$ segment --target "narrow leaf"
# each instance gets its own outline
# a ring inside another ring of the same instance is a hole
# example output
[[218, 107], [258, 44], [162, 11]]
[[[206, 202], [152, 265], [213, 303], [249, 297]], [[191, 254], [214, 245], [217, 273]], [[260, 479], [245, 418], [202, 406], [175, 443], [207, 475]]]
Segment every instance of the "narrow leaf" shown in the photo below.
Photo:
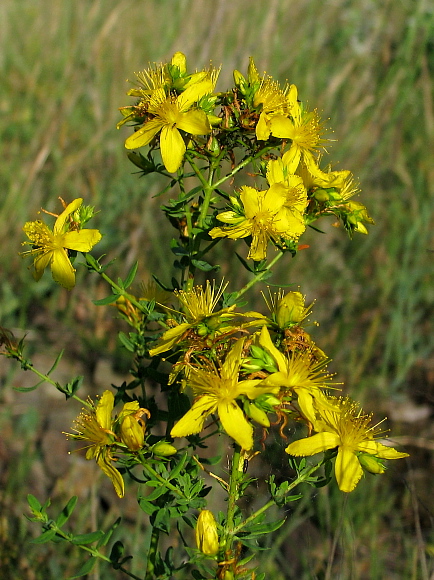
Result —
[[40, 537], [38, 537], [32, 540], [31, 539], [31, 543], [36, 544], [41, 544], [46, 543], [50, 541], [54, 538], [56, 534], [56, 530], [54, 529], [50, 529], [42, 533]]
[[91, 533], [75, 535], [72, 539], [71, 542], [75, 545], [84, 545], [89, 544], [98, 540], [103, 536], [104, 536], [104, 532], [101, 530], [97, 530], [99, 531], [91, 532]]
[[132, 283], [133, 282], [137, 272], [138, 266], [138, 261], [136, 261], [136, 262], [131, 268], [128, 274], [124, 283], [124, 288], [127, 289]]
[[105, 298], [99, 300], [95, 300], [92, 302], [96, 305], [102, 305], [100, 306], [111, 304], [115, 302], [120, 296], [119, 294], [112, 294], [114, 295], [110, 295]]
[[42, 507], [40, 503], [36, 498], [36, 497], [31, 494], [28, 494], [27, 496], [27, 500], [30, 507], [34, 512], [40, 512]]
[[67, 520], [68, 520], [72, 513], [76, 505], [77, 501], [77, 496], [73, 496], [68, 502], [56, 520], [56, 523], [58, 527], [62, 527]]
[[69, 577], [69, 580], [73, 580], [73, 579], [81, 577], [91, 572], [96, 563], [97, 559], [96, 557], [91, 557], [90, 559], [85, 562], [78, 572], [78, 573], [73, 576]]

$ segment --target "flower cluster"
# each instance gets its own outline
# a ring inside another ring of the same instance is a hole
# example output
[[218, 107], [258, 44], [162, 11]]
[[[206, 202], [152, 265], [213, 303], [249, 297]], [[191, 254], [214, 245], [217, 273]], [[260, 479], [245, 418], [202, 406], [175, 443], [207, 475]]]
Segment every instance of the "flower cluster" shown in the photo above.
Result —
[[[327, 141], [318, 110], [309, 110], [300, 100], [295, 84], [281, 85], [269, 75], [261, 75], [251, 58], [246, 76], [234, 70], [234, 86], [226, 92], [215, 92], [219, 69], [188, 72], [185, 54], [176, 52], [169, 63], [154, 65], [136, 75], [135, 87], [127, 93], [136, 103], [120, 109], [123, 117], [117, 127], [129, 124], [135, 129], [124, 141], [131, 161], [145, 173], [156, 172], [170, 178], [170, 188], [178, 188], [177, 194], [162, 209], [180, 236], [170, 244], [177, 276], [168, 287], [155, 279], [134, 295], [131, 289], [137, 267], [123, 280], [113, 283], [97, 261], [87, 256], [87, 265], [111, 284], [112, 295], [98, 302], [113, 305], [135, 332], [119, 335], [124, 346], [137, 357], [132, 389], [141, 385], [142, 397], [132, 401], [121, 388], [122, 411], [113, 417], [115, 396], [106, 389], [96, 406], [91, 400], [76, 421], [71, 438], [88, 442], [86, 459], [93, 459], [112, 482], [119, 497], [124, 496], [124, 482], [118, 464], [131, 468], [138, 463], [146, 464], [146, 452], [168, 456], [177, 453], [172, 444], [145, 430], [144, 417], [164, 421], [167, 438], [188, 438], [187, 448], [200, 445], [202, 431], [210, 426], [226, 434], [246, 457], [259, 452], [258, 430], [262, 435], [262, 445], [272, 424], [279, 425], [282, 439], [286, 441], [295, 424], [306, 425], [308, 437], [285, 445], [287, 454], [301, 457], [334, 449], [336, 481], [343, 492], [353, 491], [365, 471], [383, 473], [383, 460], [407, 456], [379, 442], [379, 428], [370, 426], [371, 416], [363, 414], [355, 402], [335, 395], [341, 386], [327, 370], [328, 358], [305, 329], [311, 310], [300, 291], [278, 291], [265, 299], [270, 314], [241, 310], [243, 293], [270, 274], [273, 261], [266, 263], [270, 245], [279, 257], [309, 247], [297, 245], [306, 228], [323, 216], [335, 216], [351, 236], [356, 232], [368, 234], [365, 224], [373, 222], [364, 205], [352, 198], [360, 192], [352, 173], [321, 163]], [[69, 290], [75, 285], [75, 271], [72, 264], [76, 252], [89, 252], [101, 238], [99, 231], [83, 228], [94, 212], [75, 198], [56, 219], [53, 230], [40, 221], [28, 222], [23, 226], [33, 248], [24, 254], [34, 257], [34, 277], [39, 281], [46, 267], [50, 266], [54, 280]], [[253, 279], [242, 289], [226, 295], [227, 282], [194, 282], [197, 270], [207, 275], [220, 266], [207, 262], [204, 257], [223, 237], [232, 240], [244, 239], [248, 245], [247, 260], [239, 259]], [[218, 551], [216, 524], [210, 512], [203, 510], [197, 522], [197, 545], [203, 553], [213, 555]], [[167, 410], [158, 409], [154, 396], [146, 397], [146, 380], [158, 382], [168, 399]], [[231, 179], [250, 163], [250, 181], [234, 189]], [[195, 175], [200, 183], [188, 191], [186, 183]], [[136, 150], [149, 146], [146, 158]]]
[[128, 122], [134, 125], [135, 131], [125, 141], [126, 149], [134, 150], [150, 144], [151, 148], [147, 159], [132, 152], [129, 158], [146, 172], [153, 170], [152, 151], [159, 147], [164, 167], [170, 172], [182, 171], [185, 161], [198, 157], [208, 160], [211, 165], [227, 157], [234, 163], [234, 150], [241, 145], [257, 158], [262, 159], [257, 176], [266, 179], [268, 188], [259, 188], [245, 185], [230, 195], [228, 207], [214, 212], [215, 225], [206, 229], [211, 238], [225, 237], [231, 239], [247, 238], [250, 248], [247, 257], [255, 261], [265, 260], [269, 241], [278, 248], [295, 253], [298, 248], [297, 241], [310, 223], [325, 215], [332, 215], [340, 220], [350, 236], [355, 232], [368, 233], [364, 224], [374, 222], [361, 202], [350, 200], [359, 190], [349, 170], [333, 171], [330, 166], [320, 169], [321, 156], [327, 140], [324, 136], [324, 127], [317, 110], [310, 111], [299, 101], [297, 87], [293, 84], [282, 87], [268, 75], [260, 75], [251, 58], [246, 79], [239, 71], [234, 71], [234, 87], [226, 92], [214, 92], [219, 71], [211, 67], [207, 70], [188, 74], [185, 56], [178, 52], [173, 57], [170, 63], [157, 65], [137, 74], [138, 86], [127, 93], [139, 100], [135, 105], [120, 108], [124, 117], [118, 127]]

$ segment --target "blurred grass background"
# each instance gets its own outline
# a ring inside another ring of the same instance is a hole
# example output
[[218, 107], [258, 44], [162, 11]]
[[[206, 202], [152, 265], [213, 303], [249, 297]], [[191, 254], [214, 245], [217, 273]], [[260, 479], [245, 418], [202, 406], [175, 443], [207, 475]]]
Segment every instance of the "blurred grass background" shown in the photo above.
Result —
[[[79, 366], [92, 379], [108, 351], [116, 354], [113, 371], [126, 372], [122, 353], [116, 344], [114, 314], [93, 306], [90, 299], [102, 297], [105, 291], [92, 276], [70, 294], [56, 287], [48, 274], [36, 285], [18, 253], [23, 238], [22, 223], [34, 219], [41, 206], [57, 212], [59, 195], [67, 200], [80, 196], [101, 210], [94, 224], [106, 235], [97, 250], [119, 258], [113, 269], [122, 275], [138, 258], [143, 281], [153, 272], [167, 279], [172, 273], [164, 258], [164, 243], [174, 232], [162, 233], [158, 217], [159, 183], [155, 178], [138, 179], [122, 145], [128, 129], [115, 130], [119, 107], [130, 103], [127, 81], [151, 62], [168, 60], [176, 50], [184, 51], [192, 68], [224, 64], [218, 87], [230, 87], [233, 68], [246, 71], [249, 55], [254, 57], [259, 70], [298, 85], [300, 98], [319, 109], [334, 133], [327, 158], [338, 169], [350, 169], [361, 182], [361, 199], [376, 221], [368, 236], [357, 235], [352, 241], [328, 222], [318, 224], [327, 235], [310, 232], [302, 239], [311, 246], [293, 261], [285, 259], [270, 282], [299, 285], [309, 301], [317, 298], [314, 315], [321, 325], [312, 331], [319, 345], [334, 359], [333, 364], [348, 391], [379, 419], [388, 414], [394, 437], [412, 454], [408, 464], [393, 465], [382, 479], [368, 478], [343, 506], [342, 494], [324, 489], [302, 505], [265, 557], [269, 578], [327, 578], [327, 563], [336, 529], [338, 543], [330, 579], [429, 579], [434, 572], [432, 557], [434, 546], [432, 498], [434, 381], [433, 286], [434, 119], [433, 96], [434, 64], [434, 6], [431, 0], [261, 0], [257, 1], [203, 0], [96, 0], [52, 3], [48, 0], [3, 0], [0, 6], [0, 125], [2, 161], [0, 167], [0, 269], [0, 324], [21, 333], [31, 328], [30, 345], [42, 344], [48, 354], [68, 345], [72, 376]], [[68, 429], [45, 414], [39, 399], [13, 393], [9, 386], [25, 384], [23, 375], [0, 359], [2, 384], [0, 426], [2, 430], [0, 457], [3, 463], [1, 500], [2, 578], [57, 579], [72, 574], [77, 569], [65, 553], [62, 561], [26, 543], [33, 532], [22, 518], [25, 493], [39, 491], [41, 500], [55, 491], [62, 501], [72, 494], [70, 479], [58, 470], [46, 471], [47, 449], [63, 447], [58, 438], [45, 442], [50, 429]], [[131, 544], [140, 571], [140, 527], [138, 523]], [[107, 519], [121, 509], [117, 502], [105, 500]], [[97, 518], [89, 506], [89, 521]], [[69, 470], [68, 456], [61, 469]], [[128, 506], [133, 521], [135, 507]]]

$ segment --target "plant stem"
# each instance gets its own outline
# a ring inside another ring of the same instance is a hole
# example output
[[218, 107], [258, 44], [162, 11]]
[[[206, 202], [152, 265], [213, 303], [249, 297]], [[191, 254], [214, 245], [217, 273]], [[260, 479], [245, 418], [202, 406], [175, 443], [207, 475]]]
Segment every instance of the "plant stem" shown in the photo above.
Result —
[[225, 553], [225, 558], [227, 559], [232, 550], [232, 545], [234, 533], [234, 520], [236, 505], [236, 503], [239, 497], [239, 483], [243, 476], [243, 474], [239, 469], [241, 449], [238, 444], [234, 444], [234, 451], [232, 461], [231, 471], [229, 484], [227, 513], [225, 529], [223, 533], [223, 541]]
[[[241, 523], [233, 529], [233, 534], [236, 534], [246, 526], [270, 508], [276, 505], [276, 501], [272, 499], [263, 506], [253, 513]], [[287, 495], [291, 491], [298, 485], [307, 479], [318, 469], [324, 464], [324, 459], [318, 463], [305, 470], [290, 484], [286, 490], [284, 495]]]
[[147, 556], [147, 565], [145, 577], [145, 580], [155, 580], [155, 575], [154, 573], [155, 569], [155, 562], [156, 556], [158, 552], [158, 544], [160, 531], [157, 528], [153, 527], [152, 532], [150, 544]]
[[242, 288], [236, 293], [235, 300], [242, 296], [246, 292], [253, 286], [264, 278], [275, 264], [280, 260], [283, 255], [283, 253], [281, 250], [270, 262], [270, 263], [265, 266], [265, 268], [258, 273]]

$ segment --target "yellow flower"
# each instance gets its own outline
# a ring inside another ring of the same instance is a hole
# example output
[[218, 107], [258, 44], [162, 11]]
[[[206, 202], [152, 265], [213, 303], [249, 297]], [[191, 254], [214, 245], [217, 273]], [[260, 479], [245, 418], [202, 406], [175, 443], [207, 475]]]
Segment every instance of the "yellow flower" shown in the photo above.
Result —
[[87, 449], [85, 458], [89, 460], [94, 459], [103, 472], [109, 477], [112, 482], [116, 492], [119, 497], [124, 497], [124, 481], [119, 471], [112, 465], [111, 446], [116, 443], [116, 436], [112, 429], [112, 414], [114, 403], [114, 396], [111, 391], [105, 390], [96, 407], [91, 402], [91, 409], [83, 411], [74, 422], [76, 434], [65, 433], [69, 438], [86, 441], [90, 444]]
[[245, 340], [244, 338], [237, 341], [227, 356], [220, 370], [192, 369], [187, 382], [196, 398], [191, 408], [178, 422], [171, 430], [171, 437], [182, 437], [201, 432], [206, 419], [211, 413], [217, 413], [223, 428], [229, 436], [233, 438], [242, 448], [248, 450], [253, 447], [253, 428], [246, 418], [236, 399], [243, 394], [252, 400], [264, 393], [272, 393], [275, 389], [268, 386], [264, 387], [258, 386], [261, 380], [257, 379], [245, 380], [238, 382], [239, 371], [243, 347]]
[[[345, 188], [346, 190], [353, 189], [352, 196], [358, 191], [357, 188], [350, 188], [348, 184], [353, 182], [353, 178], [350, 170], [332, 171], [331, 172], [330, 167], [328, 171], [322, 171], [319, 166], [317, 161], [310, 151], [305, 151], [302, 162], [298, 168], [297, 173], [301, 176], [308, 191], [313, 191], [318, 188], [322, 188], [326, 189], [330, 188], [334, 188], [341, 192], [341, 190]], [[351, 196], [347, 192], [345, 199]]]
[[[394, 448], [383, 445], [374, 439], [375, 434], [379, 435], [378, 427], [369, 425], [373, 415], [362, 415], [358, 404], [348, 399], [335, 399], [331, 408], [320, 408], [320, 419], [315, 422], [314, 428], [317, 433], [311, 437], [291, 443], [285, 450], [288, 454], [296, 456], [308, 456], [338, 447], [335, 465], [335, 474], [340, 490], [346, 492], [352, 492], [362, 476], [363, 471], [359, 457], [363, 458], [361, 463], [366, 463], [366, 458], [389, 459], [396, 459], [407, 457], [407, 453], [398, 452]], [[376, 471], [381, 473], [381, 467]]]
[[300, 160], [304, 154], [315, 150], [325, 142], [321, 135], [323, 128], [316, 110], [309, 112], [297, 101], [297, 86], [291, 85], [288, 95], [288, 100], [290, 104], [290, 117], [281, 115], [276, 116], [271, 118], [269, 122], [269, 128], [272, 135], [279, 138], [292, 140], [290, 148], [283, 156], [283, 160], [286, 164], [290, 161], [297, 166]]
[[316, 414], [319, 408], [333, 409], [333, 407], [321, 389], [334, 387], [335, 383], [330, 381], [332, 375], [326, 372], [324, 360], [317, 362], [311, 357], [309, 352], [295, 352], [290, 357], [286, 356], [275, 347], [272, 341], [267, 326], [262, 326], [259, 343], [277, 362], [278, 372], [272, 373], [263, 381], [263, 385], [295, 392], [298, 398], [298, 404], [304, 416], [313, 424], [316, 420]]
[[228, 283], [221, 285], [216, 292], [214, 283], [212, 286], [208, 280], [205, 289], [200, 286], [195, 287], [187, 291], [179, 291], [175, 293], [183, 307], [184, 312], [182, 314], [185, 321], [180, 323], [169, 329], [162, 335], [156, 347], [150, 350], [150, 355], [154, 356], [171, 349], [177, 343], [181, 340], [183, 335], [190, 329], [195, 329], [198, 334], [203, 336], [214, 333], [229, 319], [239, 315], [231, 312], [235, 309], [236, 305], [213, 312]]
[[205, 135], [211, 133], [211, 127], [205, 112], [193, 105], [203, 97], [214, 90], [214, 79], [207, 78], [202, 81], [190, 85], [179, 95], [171, 94], [167, 96], [163, 88], [155, 90], [149, 99], [147, 112], [154, 116], [125, 141], [125, 146], [128, 150], [142, 147], [150, 143], [153, 138], [160, 132], [160, 146], [163, 162], [168, 172], [176, 172], [181, 165], [186, 149], [185, 141], [181, 134], [180, 130], [193, 135]]
[[69, 290], [75, 285], [75, 271], [69, 259], [67, 249], [82, 252], [89, 252], [96, 243], [100, 241], [101, 235], [97, 229], [83, 229], [78, 231], [71, 228], [71, 223], [68, 219], [81, 205], [83, 200], [79, 198], [71, 202], [58, 217], [54, 225], [53, 231], [41, 221], [26, 222], [23, 229], [31, 241], [23, 243], [32, 245], [33, 249], [22, 253], [22, 256], [34, 256], [34, 277], [37, 281], [41, 278], [46, 267], [50, 266], [54, 280]]
[[210, 230], [209, 234], [212, 238], [225, 237], [236, 239], [252, 236], [251, 246], [247, 257], [256, 261], [266, 259], [267, 246], [270, 239], [275, 243], [285, 247], [287, 240], [296, 241], [305, 229], [303, 213], [307, 205], [307, 196], [301, 178], [295, 175], [288, 175], [284, 181], [276, 181], [274, 172], [270, 171], [267, 175], [270, 185], [268, 190], [260, 191], [248, 186], [243, 186], [239, 195], [243, 208], [244, 216], [235, 211], [226, 211], [216, 216], [218, 220], [232, 225], [224, 227], [216, 227]]
[[247, 82], [241, 73], [234, 71], [235, 84], [240, 90], [247, 102], [247, 104], [260, 112], [255, 131], [257, 140], [267, 140], [270, 136], [271, 131], [270, 124], [272, 118], [277, 117], [281, 117], [285, 118], [289, 115], [291, 108], [291, 103], [288, 97], [289, 86], [287, 83], [282, 91], [280, 87], [279, 83], [268, 76], [261, 77], [252, 58], [249, 59], [248, 78]]

